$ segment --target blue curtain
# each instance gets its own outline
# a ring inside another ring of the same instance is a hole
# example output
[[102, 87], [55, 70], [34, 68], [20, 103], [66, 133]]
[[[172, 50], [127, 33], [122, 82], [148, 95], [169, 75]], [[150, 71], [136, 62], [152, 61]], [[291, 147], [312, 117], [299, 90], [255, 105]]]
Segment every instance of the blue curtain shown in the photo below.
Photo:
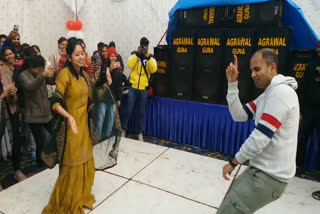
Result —
[[[228, 110], [227, 106], [196, 102], [192, 101], [169, 99], [171, 98], [154, 97], [150, 96], [148, 99], [145, 115], [145, 129], [144, 134], [148, 136], [152, 136], [190, 145], [220, 152], [225, 154], [234, 155], [250, 134], [254, 127], [254, 121], [242, 122], [234, 122]], [[318, 152], [316, 132], [309, 141], [308, 147], [307, 158], [305, 166], [311, 168], [316, 168], [317, 150]], [[128, 124], [128, 131], [137, 133], [137, 112], [134, 110], [133, 114]], [[126, 110], [126, 100], [127, 96], [123, 96], [120, 114], [122, 119]]]

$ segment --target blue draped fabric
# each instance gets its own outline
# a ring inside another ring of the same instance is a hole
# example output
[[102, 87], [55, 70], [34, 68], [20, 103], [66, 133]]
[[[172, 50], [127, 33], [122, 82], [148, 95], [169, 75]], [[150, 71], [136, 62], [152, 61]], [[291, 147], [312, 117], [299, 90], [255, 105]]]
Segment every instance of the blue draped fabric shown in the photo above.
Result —
[[[225, 154], [234, 155], [250, 134], [254, 127], [254, 121], [242, 122], [234, 122], [228, 110], [227, 106], [189, 101], [158, 97], [148, 97], [148, 100], [145, 115], [145, 129], [144, 134], [148, 136], [152, 136], [207, 149], [214, 150]], [[317, 146], [317, 141], [315, 131], [308, 145], [307, 159], [304, 165], [309, 168], [316, 168]], [[137, 112], [135, 109], [128, 125], [128, 131], [137, 133]], [[127, 96], [123, 96], [120, 112], [122, 118], [126, 108], [126, 100]]]
[[[306, 48], [308, 49], [312, 49], [316, 48], [316, 42], [319, 41], [319, 37], [317, 35], [310, 26], [305, 18], [301, 9], [291, 0], [285, 0], [282, 24], [284, 26], [292, 27], [292, 34], [291, 47], [289, 48], [296, 49], [302, 49]], [[170, 10], [169, 15], [169, 26], [171, 26], [167, 33], [166, 39], [168, 44], [171, 45], [171, 40], [172, 30], [173, 30], [179, 27], [179, 19], [174, 17], [179, 16], [177, 12], [180, 10], [195, 8], [212, 6], [216, 6], [239, 5], [246, 4], [261, 3], [276, 0], [179, 0], [174, 7]]]

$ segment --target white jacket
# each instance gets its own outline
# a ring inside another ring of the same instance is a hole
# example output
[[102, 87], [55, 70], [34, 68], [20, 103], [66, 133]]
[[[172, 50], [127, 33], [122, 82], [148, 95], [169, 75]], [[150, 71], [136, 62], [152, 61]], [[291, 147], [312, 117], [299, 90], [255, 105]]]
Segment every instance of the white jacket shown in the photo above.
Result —
[[255, 120], [255, 128], [241, 147], [239, 151], [235, 156], [238, 162], [243, 163], [250, 159], [250, 165], [261, 170], [280, 181], [287, 183], [295, 174], [296, 164], [295, 164], [297, 145], [299, 118], [299, 104], [297, 95], [295, 91], [297, 87], [297, 83], [294, 78], [284, 76], [279, 74], [273, 78], [270, 84], [263, 93], [254, 101], [242, 106], [239, 99], [238, 94], [237, 82], [232, 83], [228, 83], [228, 91], [227, 98], [229, 109], [233, 119], [237, 121]]

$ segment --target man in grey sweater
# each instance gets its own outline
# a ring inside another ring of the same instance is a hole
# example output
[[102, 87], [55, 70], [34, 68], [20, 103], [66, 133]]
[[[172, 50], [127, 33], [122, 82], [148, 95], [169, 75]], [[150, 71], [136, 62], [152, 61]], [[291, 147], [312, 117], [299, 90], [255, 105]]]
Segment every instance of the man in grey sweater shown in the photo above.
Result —
[[25, 70], [19, 75], [19, 83], [23, 91], [24, 101], [24, 106], [23, 110], [25, 122], [28, 124], [31, 129], [36, 142], [36, 153], [38, 166], [41, 167], [42, 163], [41, 157], [40, 157], [43, 145], [45, 141], [45, 132], [44, 127], [50, 133], [49, 123], [52, 119], [51, 110], [50, 104], [48, 98], [48, 94], [46, 84], [54, 84], [54, 79], [55, 69], [52, 65], [45, 71], [45, 62], [42, 56], [35, 55], [30, 57], [26, 59], [23, 66]]
[[264, 89], [264, 92], [255, 100], [247, 104], [242, 106], [239, 99], [237, 86], [238, 82], [238, 61], [236, 56], [234, 56], [234, 63], [230, 63], [226, 70], [226, 74], [228, 82], [228, 91], [227, 98], [229, 110], [234, 120], [238, 121], [255, 120], [255, 128], [232, 160], [223, 167], [223, 177], [228, 181], [231, 173], [237, 165], [242, 164], [249, 160], [249, 166], [235, 181], [231, 188], [229, 193], [216, 214], [252, 213], [264, 206], [279, 198], [283, 193], [289, 181], [295, 174], [295, 162], [297, 146], [297, 139], [299, 119], [299, 105], [298, 98], [295, 92], [298, 83], [291, 77], [286, 77], [279, 74], [277, 70], [278, 60], [277, 55], [270, 49], [265, 48], [257, 51], [252, 57], [250, 62], [251, 74], [257, 88]]

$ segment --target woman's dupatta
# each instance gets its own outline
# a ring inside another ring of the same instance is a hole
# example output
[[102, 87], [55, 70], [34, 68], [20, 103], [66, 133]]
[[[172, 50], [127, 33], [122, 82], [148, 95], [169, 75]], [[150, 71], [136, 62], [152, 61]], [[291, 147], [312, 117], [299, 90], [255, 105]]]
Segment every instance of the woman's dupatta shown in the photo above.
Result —
[[[96, 170], [103, 170], [115, 166], [117, 163], [119, 148], [122, 132], [120, 118], [114, 97], [108, 85], [104, 84], [102, 87], [105, 94], [111, 96], [114, 107], [114, 112], [115, 118], [113, 122], [112, 134], [99, 140], [98, 140], [94, 124], [94, 113], [90, 106], [97, 102], [95, 95], [94, 95], [98, 88], [92, 86], [91, 82], [87, 75], [84, 72], [84, 77], [88, 84], [89, 90], [88, 113], [88, 127], [90, 136], [93, 146], [93, 154], [95, 162], [95, 166]], [[49, 168], [53, 168], [58, 163], [61, 171], [67, 136], [67, 119], [52, 110], [53, 119], [50, 123], [51, 130], [51, 134], [47, 134], [47, 138], [42, 151], [41, 157], [44, 162]], [[62, 95], [57, 89], [50, 98], [51, 107], [59, 103], [67, 112], [66, 104]]]
[[[53, 119], [50, 123], [51, 127], [51, 133], [47, 136], [46, 141], [44, 145], [43, 150], [41, 154], [41, 157], [43, 161], [49, 168], [53, 168], [58, 162], [59, 164], [60, 171], [61, 169], [63, 160], [63, 156], [65, 148], [67, 136], [67, 121], [64, 117], [52, 110]], [[51, 99], [50, 97], [50, 102], [51, 106], [53, 106], [57, 104], [59, 104], [66, 110], [67, 110], [66, 105], [64, 99], [62, 95], [59, 91], [56, 90], [52, 95]]]
[[[96, 170], [104, 170], [112, 167], [116, 165], [119, 151], [119, 146], [121, 138], [122, 132], [121, 124], [118, 109], [116, 105], [116, 102], [112, 93], [107, 83], [101, 84], [103, 85], [93, 87], [93, 100], [95, 105], [101, 101], [101, 97], [107, 97], [111, 98], [111, 100], [114, 112], [114, 118], [111, 136], [104, 136], [94, 144], [93, 152], [95, 163]], [[94, 124], [94, 117], [91, 117], [92, 124]]]

